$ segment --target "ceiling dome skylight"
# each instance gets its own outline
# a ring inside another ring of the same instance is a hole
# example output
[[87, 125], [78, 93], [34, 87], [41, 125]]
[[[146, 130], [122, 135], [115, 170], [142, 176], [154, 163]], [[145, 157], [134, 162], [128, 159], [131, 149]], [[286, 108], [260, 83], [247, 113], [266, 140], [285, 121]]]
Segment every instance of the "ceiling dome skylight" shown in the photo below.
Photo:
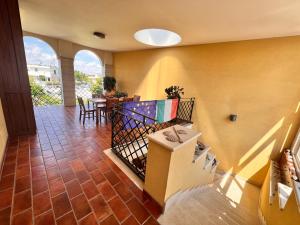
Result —
[[152, 29], [145, 29], [137, 31], [134, 35], [134, 38], [138, 41], [144, 44], [153, 46], [157, 46], [162, 47], [175, 45], [181, 42], [181, 37], [176, 33], [168, 30], [162, 29], [150, 28]]

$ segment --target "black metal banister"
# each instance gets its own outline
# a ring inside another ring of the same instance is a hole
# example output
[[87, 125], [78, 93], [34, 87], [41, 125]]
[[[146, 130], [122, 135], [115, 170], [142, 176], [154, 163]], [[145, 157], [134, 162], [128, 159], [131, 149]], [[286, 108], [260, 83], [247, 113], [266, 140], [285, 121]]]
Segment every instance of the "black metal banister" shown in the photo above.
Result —
[[[123, 107], [122, 104], [118, 104], [114, 107], [112, 115], [112, 151], [138, 176], [144, 181], [145, 176], [146, 166], [146, 162], [148, 147], [148, 142], [147, 135], [175, 124], [179, 124], [185, 122], [191, 123], [192, 111], [193, 111], [194, 103], [195, 98], [186, 98], [179, 101], [177, 113], [177, 118], [171, 121], [166, 122], [162, 123], [158, 123], [157, 120], [146, 115], [144, 115], [134, 110]], [[137, 115], [143, 118], [137, 118], [128, 114], [124, 113], [124, 110], [135, 113]], [[147, 124], [146, 119], [154, 121]]]

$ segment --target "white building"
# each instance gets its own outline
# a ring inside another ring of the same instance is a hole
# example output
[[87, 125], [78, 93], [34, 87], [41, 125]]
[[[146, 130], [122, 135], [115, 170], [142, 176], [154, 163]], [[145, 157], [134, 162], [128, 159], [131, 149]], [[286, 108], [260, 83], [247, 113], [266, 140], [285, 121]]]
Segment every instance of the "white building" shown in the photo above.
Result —
[[57, 81], [59, 80], [59, 76], [58, 69], [56, 66], [35, 65], [29, 64], [28, 66], [27, 64], [28, 74], [28, 75], [34, 77], [34, 79], [38, 80], [51, 81]]

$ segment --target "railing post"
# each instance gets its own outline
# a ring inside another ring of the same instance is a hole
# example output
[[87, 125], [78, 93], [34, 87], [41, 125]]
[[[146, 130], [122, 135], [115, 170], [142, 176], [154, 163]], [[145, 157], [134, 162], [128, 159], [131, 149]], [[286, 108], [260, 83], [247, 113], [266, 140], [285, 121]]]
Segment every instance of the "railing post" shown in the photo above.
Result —
[[193, 96], [191, 99], [192, 104], [190, 114], [190, 122], [192, 119], [192, 114], [195, 102], [195, 98]]
[[115, 119], [115, 114], [116, 116], [115, 108], [112, 109], [111, 121], [112, 125], [111, 130], [111, 147], [113, 150], [114, 146], [114, 130], [113, 130], [115, 126], [114, 127]]

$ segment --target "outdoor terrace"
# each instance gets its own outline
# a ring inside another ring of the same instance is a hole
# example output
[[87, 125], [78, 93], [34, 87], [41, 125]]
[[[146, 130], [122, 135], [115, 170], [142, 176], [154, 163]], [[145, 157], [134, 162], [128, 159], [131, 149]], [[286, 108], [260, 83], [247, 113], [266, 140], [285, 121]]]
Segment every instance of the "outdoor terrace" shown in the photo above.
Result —
[[96, 221], [102, 224], [157, 224], [156, 219], [160, 214], [159, 207], [139, 190], [128, 177], [102, 152], [111, 146], [111, 125], [101, 124], [97, 125], [92, 119], [88, 120], [84, 126], [78, 122], [78, 108], [74, 107], [52, 106], [35, 107], [35, 114], [37, 125], [37, 134], [32, 136], [22, 136], [9, 142], [0, 185], [0, 196], [3, 200], [0, 204], [0, 221], [6, 224], [34, 224], [38, 225], [57, 224], [97, 224]]

